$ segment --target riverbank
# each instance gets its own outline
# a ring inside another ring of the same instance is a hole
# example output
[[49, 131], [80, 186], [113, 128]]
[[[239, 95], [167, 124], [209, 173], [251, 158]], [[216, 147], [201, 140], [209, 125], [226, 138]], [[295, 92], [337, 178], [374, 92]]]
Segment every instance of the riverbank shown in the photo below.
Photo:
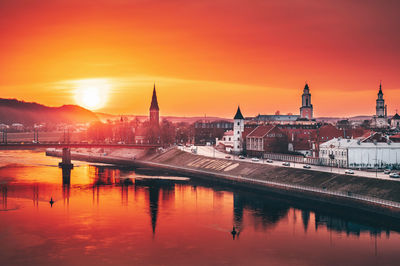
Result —
[[[93, 162], [105, 163], [136, 167], [150, 167], [165, 170], [177, 174], [182, 174], [215, 182], [220, 182], [265, 191], [269, 191], [289, 196], [302, 198], [374, 212], [400, 218], [400, 182], [389, 180], [383, 180], [354, 176], [282, 167], [221, 159], [210, 158], [192, 154], [176, 149], [172, 149], [160, 154], [143, 152], [135, 157], [124, 157], [113, 154], [102, 154], [72, 153], [72, 159]], [[47, 150], [46, 154], [52, 156], [60, 156], [60, 152]]]

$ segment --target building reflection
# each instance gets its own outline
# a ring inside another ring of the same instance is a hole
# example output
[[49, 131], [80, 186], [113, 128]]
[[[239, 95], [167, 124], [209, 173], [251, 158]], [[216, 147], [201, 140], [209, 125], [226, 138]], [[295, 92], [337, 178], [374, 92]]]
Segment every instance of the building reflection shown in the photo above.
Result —
[[1, 202], [2, 210], [7, 210], [7, 197], [8, 189], [6, 185], [0, 185], [1, 198]]
[[301, 214], [303, 226], [305, 232], [307, 232], [310, 219], [310, 211], [306, 210], [301, 210]]
[[275, 225], [283, 218], [287, 216], [290, 206], [281, 202], [272, 200], [267, 200], [263, 198], [242, 194], [235, 192], [233, 195], [233, 201], [234, 205], [233, 207], [234, 225], [239, 232], [242, 227], [243, 223], [243, 211], [248, 209], [253, 219], [256, 229], [260, 224], [264, 231], [265, 230]]
[[70, 195], [71, 177], [71, 169], [69, 168], [62, 168], [62, 191], [64, 204], [68, 204], [66, 205], [69, 206]]
[[333, 231], [339, 233], [344, 233], [347, 235], [351, 235], [360, 236], [361, 233], [368, 233], [372, 236], [380, 236], [382, 232], [385, 232], [388, 238], [390, 235], [390, 230], [384, 229], [381, 227], [364, 225], [357, 223], [353, 221], [347, 220], [340, 218], [317, 213], [315, 213], [315, 227], [316, 231], [321, 227], [326, 227], [329, 231]]
[[162, 205], [166, 208], [171, 205], [175, 199], [175, 183], [170, 181], [148, 180], [144, 180], [136, 179], [135, 182], [135, 188], [146, 188], [145, 200], [149, 207], [149, 213], [151, 221], [151, 225], [153, 236], [154, 237], [156, 233], [157, 222], [159, 214], [160, 202], [160, 194], [161, 198]]
[[[318, 211], [300, 208], [294, 203], [270, 196], [259, 195], [247, 192], [238, 191], [230, 192], [225, 189], [212, 186], [202, 185], [193, 181], [185, 184], [169, 180], [155, 180], [151, 178], [137, 178], [134, 171], [101, 166], [88, 166], [90, 183], [85, 183], [86, 187], [81, 185], [78, 189], [86, 188], [89, 201], [91, 189], [93, 194], [93, 201], [99, 204], [101, 195], [112, 191], [119, 198], [120, 191], [121, 205], [126, 206], [132, 201], [141, 200], [140, 204], [144, 204], [149, 216], [151, 231], [154, 237], [160, 222], [160, 212], [165, 213], [174, 208], [176, 197], [188, 198], [192, 197], [193, 208], [205, 206], [199, 203], [207, 197], [213, 197], [214, 208], [219, 210], [225, 208], [224, 201], [226, 197], [233, 200], [232, 225], [237, 232], [236, 238], [243, 231], [244, 225], [250, 225], [257, 229], [266, 230], [274, 226], [289, 215], [295, 215], [295, 212], [289, 214], [289, 210], [295, 208], [298, 213], [297, 218], [301, 218], [304, 231], [310, 230], [311, 219], [315, 219], [315, 230], [324, 227], [329, 231], [358, 236], [365, 233], [375, 236], [380, 236], [383, 232], [390, 236], [390, 231], [387, 227], [400, 232], [399, 226], [394, 224], [386, 225], [377, 218], [376, 221], [370, 222], [343, 214], [337, 215], [325, 214], [322, 209]], [[0, 185], [0, 209], [7, 210], [12, 204], [11, 198], [25, 198], [33, 201], [34, 206], [38, 207], [40, 201], [48, 203], [52, 196], [56, 202], [62, 198], [65, 204], [69, 205], [74, 192], [74, 181], [70, 174], [77, 170], [63, 169], [59, 174], [57, 183], [39, 182], [35, 181], [31, 182], [19, 183], [11, 181]], [[248, 222], [243, 220], [251, 218]], [[231, 225], [227, 230], [231, 230]], [[206, 191], [212, 193], [204, 193]]]

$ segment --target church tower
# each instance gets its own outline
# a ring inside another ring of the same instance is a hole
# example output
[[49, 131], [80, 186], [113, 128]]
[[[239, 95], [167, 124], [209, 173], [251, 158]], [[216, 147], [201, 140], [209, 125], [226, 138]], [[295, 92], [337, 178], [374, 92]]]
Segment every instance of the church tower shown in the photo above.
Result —
[[306, 84], [303, 91], [302, 98], [302, 105], [300, 109], [300, 117], [303, 118], [310, 120], [313, 119], [313, 106], [311, 103], [311, 95], [309, 91], [309, 87], [307, 83]]
[[380, 83], [378, 95], [378, 97], [376, 101], [376, 116], [379, 117], [386, 117], [387, 115], [386, 109], [385, 102], [383, 98], [383, 95], [381, 83]]
[[244, 118], [242, 114], [239, 106], [238, 105], [237, 111], [234, 117], [233, 138], [233, 152], [236, 154], [238, 154], [243, 151], [243, 141], [242, 134], [244, 131]]
[[151, 126], [155, 126], [158, 127], [159, 125], [159, 109], [156, 92], [155, 85], [154, 83], [154, 85], [152, 99], [149, 111], [150, 111], [150, 122]]

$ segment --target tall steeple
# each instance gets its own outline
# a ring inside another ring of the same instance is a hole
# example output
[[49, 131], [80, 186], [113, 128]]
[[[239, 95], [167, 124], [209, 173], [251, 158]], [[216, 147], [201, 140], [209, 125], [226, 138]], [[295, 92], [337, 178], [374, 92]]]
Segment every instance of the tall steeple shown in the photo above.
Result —
[[234, 119], [240, 119], [244, 120], [244, 118], [241, 112], [240, 107], [241, 106], [238, 106], [237, 111], [234, 117]]
[[382, 87], [381, 80], [380, 83], [379, 87], [378, 98], [381, 94], [382, 95], [381, 99], [383, 96]]
[[150, 107], [150, 111], [153, 110], [159, 110], [159, 108], [157, 98], [155, 86], [155, 83], [154, 85], [152, 97], [152, 99]]
[[150, 122], [151, 126], [155, 126], [158, 127], [159, 125], [159, 109], [156, 92], [155, 85], [154, 83], [152, 98], [152, 99], [150, 107]]

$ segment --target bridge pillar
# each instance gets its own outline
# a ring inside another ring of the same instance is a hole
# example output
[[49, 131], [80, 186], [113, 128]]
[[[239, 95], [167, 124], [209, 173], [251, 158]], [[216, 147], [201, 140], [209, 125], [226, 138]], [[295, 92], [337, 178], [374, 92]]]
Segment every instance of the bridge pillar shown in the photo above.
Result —
[[63, 148], [62, 151], [62, 162], [59, 163], [59, 167], [65, 169], [71, 169], [73, 168], [73, 164], [71, 162], [71, 152], [70, 148]]

